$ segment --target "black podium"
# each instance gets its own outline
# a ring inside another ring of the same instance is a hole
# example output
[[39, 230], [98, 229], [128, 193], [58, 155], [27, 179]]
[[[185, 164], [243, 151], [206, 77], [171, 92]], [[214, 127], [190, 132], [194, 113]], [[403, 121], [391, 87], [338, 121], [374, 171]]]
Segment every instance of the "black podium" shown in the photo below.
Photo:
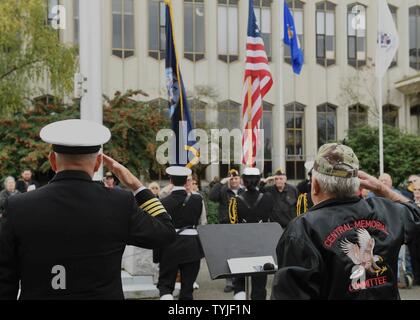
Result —
[[281, 227], [278, 223], [267, 223], [255, 224], [248, 223], [232, 225], [228, 224], [207, 225], [198, 227], [198, 232], [203, 249], [210, 274], [212, 280], [228, 278], [236, 276], [246, 277], [246, 296], [249, 297], [249, 276], [260, 274], [272, 274], [276, 272], [277, 266], [276, 248], [283, 231]]

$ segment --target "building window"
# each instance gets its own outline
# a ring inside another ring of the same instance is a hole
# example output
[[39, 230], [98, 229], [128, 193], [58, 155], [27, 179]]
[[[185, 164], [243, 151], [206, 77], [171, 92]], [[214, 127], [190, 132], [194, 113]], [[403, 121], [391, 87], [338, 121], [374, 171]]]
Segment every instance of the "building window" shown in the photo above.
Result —
[[221, 130], [225, 128], [230, 130], [237, 129], [241, 129], [241, 104], [228, 100], [218, 104], [218, 126]]
[[393, 127], [398, 127], [398, 114], [399, 108], [396, 106], [388, 104], [383, 106], [383, 123]]
[[263, 40], [267, 56], [270, 62], [272, 58], [272, 25], [271, 6], [272, 0], [253, 0], [254, 7], [254, 11], [256, 16], [257, 24], [260, 30], [260, 33]]
[[324, 66], [329, 66], [335, 64], [336, 58], [335, 54], [336, 50], [335, 29], [335, 11], [336, 5], [328, 1], [324, 1], [317, 4], [316, 7], [316, 53], [317, 63]]
[[327, 143], [333, 142], [337, 141], [337, 107], [333, 105], [327, 103], [317, 107], [318, 144], [318, 148]]
[[206, 103], [203, 102], [197, 99], [189, 99], [188, 101], [190, 109], [191, 115], [192, 124], [194, 129], [201, 128], [205, 128], [206, 124]]
[[368, 121], [368, 107], [364, 106], [360, 104], [357, 104], [350, 107], [349, 108], [349, 130], [355, 129], [361, 126], [366, 125], [367, 125]]
[[205, 57], [205, 21], [204, 0], [185, 0], [184, 3], [184, 55], [186, 59], [193, 61], [199, 61]]
[[356, 3], [348, 6], [348, 64], [356, 68], [366, 65], [367, 48], [366, 27], [366, 8], [364, 5]]
[[273, 130], [272, 131], [273, 122], [272, 111], [273, 105], [267, 102], [263, 102], [263, 115], [261, 127], [264, 131], [264, 175], [267, 176], [273, 174], [272, 163], [272, 152]]
[[[228, 100], [218, 104], [218, 129], [227, 129], [230, 131], [236, 129], [242, 130], [241, 121], [242, 121], [241, 112], [241, 106], [240, 104], [230, 100]], [[232, 148], [234, 140], [235, 139], [231, 138], [231, 145], [230, 156], [231, 162], [228, 164], [220, 161], [219, 171], [220, 177], [227, 177], [229, 169], [237, 169], [239, 172], [239, 166], [234, 164], [234, 149]]]
[[134, 0], [112, 0], [113, 31], [112, 46], [112, 54], [116, 56], [124, 59], [130, 57], [134, 55]]
[[[298, 36], [299, 43], [303, 53], [304, 50], [304, 37], [303, 33], [304, 27], [304, 4], [302, 1], [298, 0], [287, 0], [287, 3], [292, 13], [294, 18], [296, 31]], [[290, 64], [291, 64], [291, 51], [290, 46], [284, 46], [284, 53], [285, 61]]]
[[166, 9], [165, 4], [163, 0], [149, 0], [149, 56], [159, 60], [165, 58], [166, 42]]
[[[395, 24], [398, 29], [398, 23], [397, 14], [398, 8], [392, 5], [388, 4], [390, 10]], [[394, 57], [389, 68], [392, 68], [396, 66], [397, 64], [398, 52], [397, 52]]]
[[304, 142], [304, 105], [297, 103], [293, 103], [285, 106], [286, 132], [286, 172], [289, 179], [296, 180], [305, 178], [305, 170], [304, 165], [305, 161]]
[[415, 134], [420, 136], [420, 104], [410, 108], [411, 118], [411, 122], [412, 134]]
[[73, 12], [74, 24], [74, 42], [77, 44], [79, 44], [80, 40], [80, 31], [79, 12], [79, 0], [74, 0]]
[[219, 59], [227, 63], [239, 60], [238, 59], [239, 52], [238, 35], [238, 0], [218, 0], [218, 55]]
[[409, 50], [409, 55], [410, 67], [420, 71], [420, 6], [416, 6], [409, 9], [409, 27], [410, 31]]

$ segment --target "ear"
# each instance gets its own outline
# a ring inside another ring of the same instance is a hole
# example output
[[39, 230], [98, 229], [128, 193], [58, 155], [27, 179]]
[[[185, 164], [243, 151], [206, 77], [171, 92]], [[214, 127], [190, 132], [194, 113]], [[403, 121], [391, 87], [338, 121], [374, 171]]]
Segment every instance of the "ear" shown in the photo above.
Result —
[[320, 192], [320, 186], [317, 180], [313, 177], [312, 176], [311, 189], [312, 195], [318, 195]]
[[99, 169], [102, 163], [103, 159], [103, 158], [102, 154], [98, 154], [96, 158], [95, 166], [94, 168], [94, 172], [97, 172]]
[[48, 156], [50, 164], [53, 171], [56, 172], [58, 171], [56, 155], [55, 152], [50, 152], [49, 157]]

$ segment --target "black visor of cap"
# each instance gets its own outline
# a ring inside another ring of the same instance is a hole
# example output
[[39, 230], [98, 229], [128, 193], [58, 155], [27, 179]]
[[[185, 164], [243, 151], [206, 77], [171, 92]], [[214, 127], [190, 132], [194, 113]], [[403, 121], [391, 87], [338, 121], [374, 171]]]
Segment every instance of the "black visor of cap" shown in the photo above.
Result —
[[77, 147], [73, 147], [58, 145], [53, 145], [53, 151], [57, 153], [64, 154], [75, 154], [73, 155], [80, 154], [91, 154], [99, 152], [101, 148], [101, 146], [91, 146], [83, 147], [79, 146]]

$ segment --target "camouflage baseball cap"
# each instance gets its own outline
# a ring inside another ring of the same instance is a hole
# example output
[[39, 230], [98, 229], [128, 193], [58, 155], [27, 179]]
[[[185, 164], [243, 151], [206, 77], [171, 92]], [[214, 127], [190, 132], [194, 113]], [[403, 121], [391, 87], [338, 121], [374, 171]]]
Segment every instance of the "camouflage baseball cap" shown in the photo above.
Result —
[[357, 157], [351, 148], [341, 144], [333, 143], [324, 145], [320, 148], [316, 157], [314, 165], [314, 169], [318, 172], [326, 175], [338, 177], [347, 178], [357, 177], [359, 168], [359, 161]]

